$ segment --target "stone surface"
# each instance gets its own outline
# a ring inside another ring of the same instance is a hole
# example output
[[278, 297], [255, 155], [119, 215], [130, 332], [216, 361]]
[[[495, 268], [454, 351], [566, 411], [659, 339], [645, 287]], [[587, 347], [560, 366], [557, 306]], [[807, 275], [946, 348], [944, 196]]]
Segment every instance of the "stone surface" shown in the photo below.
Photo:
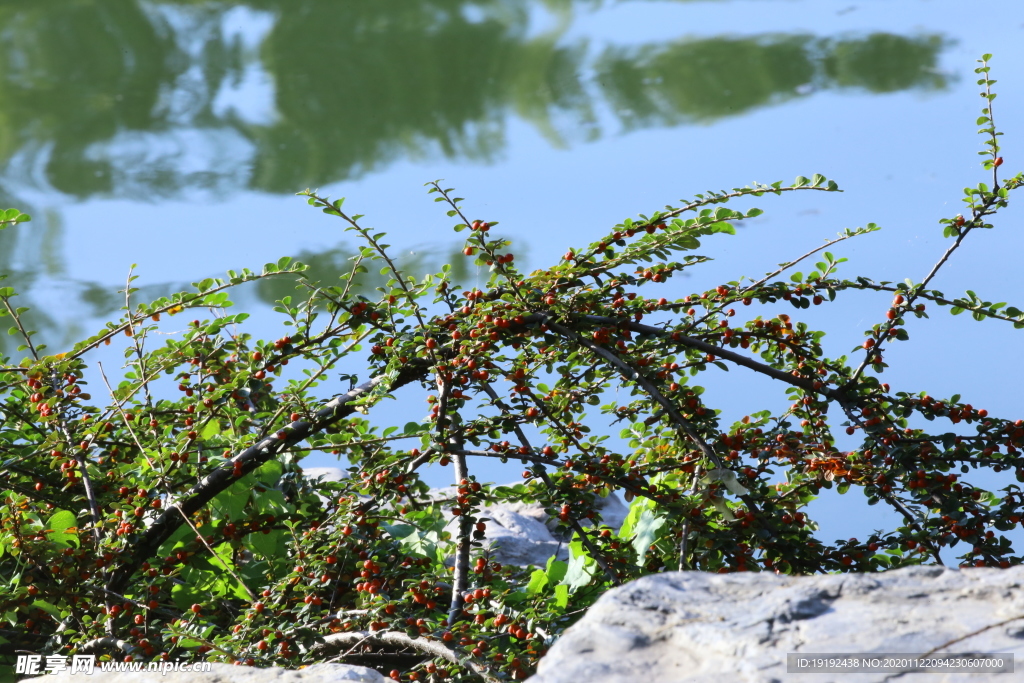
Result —
[[37, 680], [41, 683], [81, 683], [88, 680], [96, 680], [105, 683], [153, 683], [157, 681], [164, 683], [385, 683], [387, 679], [375, 670], [364, 667], [325, 663], [313, 665], [300, 670], [292, 670], [280, 668], [258, 668], [216, 663], [209, 664], [210, 670], [206, 672], [167, 671], [163, 676], [158, 672], [100, 672], [96, 670], [89, 676], [65, 672], [26, 680]]
[[[556, 539], [543, 522], [532, 516], [516, 511], [505, 505], [496, 505], [484, 509], [482, 514], [492, 520], [487, 523], [485, 543], [491, 547], [491, 557], [499, 563], [522, 566], [533, 565], [544, 567], [551, 556], [555, 555], [558, 559], [565, 560], [568, 555], [568, 545]], [[449, 531], [453, 533], [457, 530], [449, 523]]]
[[899, 676], [883, 673], [787, 673], [786, 653], [926, 653], [960, 637], [964, 639], [940, 651], [947, 653], [1011, 653], [1024, 656], [1024, 565], [1006, 570], [984, 568], [959, 570], [932, 566], [907, 568], [883, 573], [793, 577], [764, 573], [711, 574], [696, 572], [673, 572], [649, 576], [608, 592], [552, 646], [529, 683], [620, 683], [626, 681], [708, 683], [830, 682], [857, 683], [892, 681], [904, 683], [1024, 680], [1024, 658], [1017, 662], [1017, 673], [907, 673]]
[[[531, 565], [544, 567], [551, 556], [564, 561], [568, 559], [568, 535], [559, 534], [557, 520], [550, 517], [539, 504], [516, 503], [501, 503], [484, 508], [480, 516], [490, 518], [484, 542], [491, 548], [491, 558], [499, 563], [523, 566]], [[599, 499], [598, 510], [602, 516], [602, 523], [618, 530], [628, 513], [628, 509], [615, 493], [606, 498]], [[454, 495], [454, 489], [433, 489], [431, 495]], [[457, 531], [457, 520], [452, 520], [446, 529], [453, 534]]]
[[323, 481], [332, 482], [340, 481], [348, 477], [348, 472], [336, 467], [310, 467], [301, 469], [303, 476], [309, 479], [315, 479]]
[[[483, 515], [491, 520], [488, 524], [485, 542], [490, 546], [492, 559], [503, 564], [544, 566], [553, 554], [559, 559], [566, 560], [568, 556], [567, 539], [556, 537], [552, 532], [557, 526], [557, 521], [548, 516], [541, 505], [518, 503], [502, 503], [485, 508]], [[607, 498], [599, 500], [599, 509], [604, 523], [618, 530], [629, 510], [614, 493]], [[324, 481], [340, 481], [349, 475], [346, 471], [335, 467], [303, 467], [303, 476], [309, 479]], [[453, 498], [457, 495], [455, 487], [430, 489], [427, 497], [431, 499]], [[457, 531], [457, 519], [452, 518], [446, 529], [454, 535]]]
[[[608, 526], [616, 531], [620, 528], [629, 512], [628, 506], [624, 504], [617, 494], [614, 493], [605, 498], [598, 498], [597, 510], [602, 516], [602, 525]], [[540, 522], [553, 532], [558, 528], [558, 521], [545, 513], [542, 505], [525, 503], [501, 503], [498, 507], [532, 518]], [[584, 522], [584, 526], [589, 526], [589, 522]]]

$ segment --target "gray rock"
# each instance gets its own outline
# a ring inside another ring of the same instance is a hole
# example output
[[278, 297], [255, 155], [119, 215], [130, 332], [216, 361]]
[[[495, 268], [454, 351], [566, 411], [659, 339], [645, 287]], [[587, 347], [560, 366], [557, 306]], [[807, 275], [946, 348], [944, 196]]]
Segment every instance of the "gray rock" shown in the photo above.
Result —
[[[557, 520], [550, 517], [539, 504], [516, 503], [500, 503], [484, 508], [481, 515], [489, 519], [484, 542], [491, 550], [491, 558], [499, 563], [523, 566], [530, 565], [544, 567], [551, 556], [564, 561], [568, 559], [568, 535], [560, 532]], [[612, 495], [599, 500], [598, 510], [602, 516], [602, 523], [618, 530], [629, 511], [616, 494]], [[432, 489], [430, 495], [434, 498], [455, 495], [454, 488]], [[448, 531], [455, 534], [458, 523], [454, 520], [448, 524]]]
[[330, 482], [340, 481], [348, 477], [348, 472], [336, 467], [310, 467], [302, 469], [302, 473], [305, 478]]
[[[598, 498], [596, 509], [600, 513], [602, 526], [607, 526], [617, 532], [628, 514], [629, 509], [615, 492], [604, 498]], [[497, 506], [534, 519], [542, 523], [551, 531], [556, 533], [559, 527], [558, 520], [549, 516], [544, 510], [544, 506], [533, 503], [503, 503]], [[590, 526], [589, 521], [583, 521], [584, 526]]]
[[[499, 563], [523, 566], [532, 565], [544, 567], [552, 554], [563, 561], [568, 559], [567, 537], [558, 532], [558, 521], [547, 515], [542, 505], [521, 503], [502, 503], [485, 508], [483, 515], [493, 520], [488, 523], [485, 542], [491, 550], [491, 558]], [[628, 508], [615, 493], [598, 500], [598, 510], [602, 517], [602, 524], [618, 530], [628, 513]], [[348, 476], [347, 471], [334, 467], [303, 467], [303, 476], [311, 480], [330, 481], [340, 481]], [[456, 497], [456, 487], [430, 489], [426, 497], [431, 500]], [[449, 521], [447, 530], [454, 535], [457, 530], [457, 519]]]
[[[1006, 570], [985, 568], [958, 570], [924, 565], [876, 574], [821, 575], [794, 577], [763, 573], [712, 574], [697, 572], [673, 572], [649, 576], [608, 592], [552, 646], [529, 683], [620, 683], [624, 681], [710, 683], [830, 682], [863, 683], [885, 681], [943, 683], [993, 680], [992, 673], [787, 673], [787, 653], [923, 654], [960, 638], [940, 653], [1024, 653], [1024, 565]], [[1014, 680], [1011, 673], [994, 680]]]
[[80, 673], [72, 674], [64, 672], [39, 678], [40, 683], [80, 683], [84, 679], [96, 678], [104, 683], [152, 683], [157, 680], [166, 683], [385, 683], [386, 679], [377, 671], [364, 667], [327, 663], [316, 664], [299, 670], [292, 670], [280, 668], [257, 668], [218, 663], [196, 665], [209, 667], [209, 671], [169, 671], [162, 675], [158, 672], [100, 672], [97, 665], [91, 677]]
[[495, 505], [484, 509], [483, 514], [491, 520], [487, 525], [485, 543], [490, 544], [492, 558], [500, 563], [521, 566], [533, 565], [544, 567], [551, 556], [556, 555], [558, 559], [566, 560], [568, 553], [567, 546], [557, 540], [543, 523], [534, 517], [522, 514], [504, 505]]

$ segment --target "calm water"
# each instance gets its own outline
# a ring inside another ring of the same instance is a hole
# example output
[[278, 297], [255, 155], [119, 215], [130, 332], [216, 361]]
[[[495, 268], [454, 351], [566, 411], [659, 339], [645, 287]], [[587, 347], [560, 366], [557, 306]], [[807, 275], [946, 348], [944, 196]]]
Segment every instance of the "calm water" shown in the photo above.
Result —
[[[34, 222], [0, 234], [0, 269], [33, 309], [31, 323], [53, 352], [98, 329], [124, 302], [118, 292], [134, 262], [144, 297], [169, 293], [195, 280], [291, 255], [312, 265], [314, 278], [336, 278], [355, 246], [336, 223], [293, 195], [308, 186], [348, 199], [347, 206], [387, 233], [408, 266], [425, 270], [453, 261], [467, 285], [486, 277], [466, 268], [448, 218], [426, 194], [423, 183], [440, 177], [459, 190], [471, 215], [499, 222], [528, 268], [539, 267], [617, 222], [701, 191], [821, 173], [840, 182], [846, 194], [762, 198], [767, 214], [704, 250], [717, 260], [680, 285], [682, 294], [743, 276], [758, 276], [845, 228], [877, 221], [885, 231], [834, 249], [852, 260], [844, 272], [892, 280], [921, 279], [944, 247], [937, 219], [957, 214], [962, 186], [990, 180], [979, 170], [975, 58], [992, 52], [1008, 172], [1019, 170], [1024, 131], [1023, 13], [1015, 0], [986, 2], [984, 15], [961, 0], [641, 2], [490, 0], [404, 0], [398, 3], [343, 3], [332, 0], [227, 2], [113, 0], [72, 2], [0, 1], [0, 203], [33, 213]], [[1021, 418], [1019, 334], [1001, 325], [939, 315], [911, 326], [916, 341], [887, 354], [893, 388], [964, 398], [997, 414]], [[953, 296], [970, 287], [987, 299], [1024, 306], [1019, 256], [1024, 248], [1023, 212], [1012, 209], [990, 233], [974, 238], [935, 285]], [[856, 295], [803, 318], [830, 331], [831, 355], [847, 354], [886, 307], [886, 296]], [[786, 406], [779, 387], [732, 371], [704, 382], [732, 419], [764, 406]], [[853, 492], [842, 508], [828, 501], [820, 512], [827, 529], [844, 538], [883, 518], [876, 509], [843, 513], [863, 500]], [[280, 283], [239, 292], [239, 306], [254, 312], [253, 333], [276, 335], [270, 304], [293, 289]], [[509, 471], [485, 470], [496, 479], [509, 479]], [[0, 349], [13, 355], [12, 337]]]

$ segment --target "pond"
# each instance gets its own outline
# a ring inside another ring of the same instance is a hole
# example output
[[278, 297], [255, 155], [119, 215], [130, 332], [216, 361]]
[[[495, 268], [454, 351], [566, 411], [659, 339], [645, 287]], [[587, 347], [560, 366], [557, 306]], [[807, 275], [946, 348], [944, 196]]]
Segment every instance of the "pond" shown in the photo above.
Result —
[[[980, 168], [975, 60], [990, 51], [999, 95], [994, 106], [1010, 174], [1021, 155], [1024, 89], [1020, 60], [1024, 21], [1014, 0], [987, 2], [983, 13], [957, 0], [822, 2], [791, 0], [654, 1], [406, 0], [400, 3], [339, 3], [333, 0], [173, 1], [107, 0], [56, 5], [25, 0], [0, 3], [0, 203], [33, 214], [34, 222], [0, 233], [0, 273], [8, 273], [40, 337], [54, 352], [95, 331], [125, 303], [121, 290], [134, 263], [140, 299], [164, 295], [204, 278], [290, 256], [312, 265], [312, 276], [328, 282], [342, 272], [357, 245], [338, 223], [293, 196], [307, 187], [348, 198], [346, 206], [387, 234], [404, 264], [425, 273], [451, 262], [467, 286], [487, 280], [464, 260], [450, 220], [425, 192], [424, 182], [443, 177], [473, 216], [497, 222], [529, 272], [623, 220], [701, 192], [820, 173], [838, 182], [846, 193], [760, 199], [764, 213], [732, 237], [707, 242], [706, 254], [716, 259], [676, 286], [679, 296], [744, 276], [758, 277], [846, 229], [876, 221], [884, 230], [835, 247], [849, 261], [842, 274], [920, 281], [945, 248], [938, 220], [960, 212], [961, 187], [989, 180]], [[889, 353], [893, 390], [955, 394], [1007, 418], [1021, 415], [1019, 334], [1002, 325], [939, 314], [914, 324], [915, 343]], [[1011, 207], [992, 230], [973, 239], [935, 285], [955, 296], [970, 288], [986, 299], [1023, 306], [1021, 210]], [[827, 331], [830, 355], [848, 354], [888, 305], [884, 295], [856, 294], [804, 318]], [[716, 373], [707, 394], [728, 423], [749, 411], [788, 405], [780, 388], [737, 373]], [[883, 512], [847, 513], [859, 493], [818, 506], [827, 538], [857, 535]], [[275, 335], [273, 301], [294, 291], [289, 283], [240, 291], [237, 306], [253, 313], [253, 334]], [[14, 337], [3, 337], [1, 353], [16, 356]], [[519, 469], [483, 472], [501, 481]], [[446, 471], [427, 476], [439, 485]], [[309, 465], [333, 464], [312, 456]]]

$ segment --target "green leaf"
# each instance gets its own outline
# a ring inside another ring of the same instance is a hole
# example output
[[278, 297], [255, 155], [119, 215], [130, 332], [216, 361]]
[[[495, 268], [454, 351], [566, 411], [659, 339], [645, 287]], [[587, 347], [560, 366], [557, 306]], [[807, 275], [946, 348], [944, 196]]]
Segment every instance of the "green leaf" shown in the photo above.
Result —
[[549, 579], [545, 571], [537, 568], [531, 575], [531, 578], [526, 588], [526, 592], [531, 595], [539, 593], [548, 585]]
[[261, 533], [255, 533], [247, 535], [247, 543], [252, 546], [254, 551], [268, 560], [272, 560], [285, 556], [286, 546], [286, 533], [284, 530], [276, 529], [267, 534]]
[[554, 589], [555, 603], [558, 607], [563, 608], [567, 607], [569, 598], [569, 587], [566, 585], [556, 585]]
[[65, 510], [58, 510], [49, 519], [47, 523], [48, 528], [52, 530], [52, 533], [48, 534], [48, 538], [55, 543], [63, 547], [70, 547], [72, 543], [77, 549], [81, 544], [76, 534], [67, 532], [67, 529], [78, 526], [77, 518], [72, 512]]
[[251, 495], [258, 511], [262, 514], [268, 514], [276, 516], [283, 514], [287, 514], [291, 512], [291, 508], [286, 501], [282, 491], [275, 489], [267, 489], [262, 492], [254, 488]]
[[275, 460], [270, 460], [259, 467], [253, 473], [258, 479], [261, 482], [267, 486], [275, 486], [278, 482], [283, 474], [284, 470], [283, 464]]
[[585, 551], [582, 546], [582, 541], [575, 540], [570, 543], [571, 558], [565, 575], [560, 583], [571, 589], [582, 587], [590, 582], [596, 571], [596, 562]]
[[635, 535], [632, 545], [637, 554], [638, 560], [638, 564], [644, 564], [644, 558], [659, 529], [665, 525], [665, 519], [663, 515], [658, 515], [652, 510], [645, 509], [640, 515], [634, 527]]
[[41, 599], [32, 601], [31, 606], [47, 613], [57, 621], [60, 621], [61, 615], [57, 607], [51, 603]]
[[238, 520], [243, 517], [244, 509], [250, 498], [250, 491], [247, 487], [235, 485], [217, 495], [211, 502], [212, 509], [217, 512], [220, 518], [230, 521]]
[[549, 582], [553, 585], [559, 583], [564, 577], [568, 568], [568, 563], [556, 559], [556, 558], [553, 554], [548, 560], [546, 568], [546, 572]]
[[222, 430], [220, 423], [216, 420], [211, 420], [203, 429], [200, 435], [201, 439], [205, 440], [220, 434]]
[[387, 524], [383, 525], [390, 535], [399, 541], [405, 550], [413, 554], [423, 557], [428, 557], [435, 561], [440, 561], [439, 546], [445, 523], [443, 519], [437, 517], [432, 520], [427, 518], [426, 523], [420, 522], [423, 530], [415, 526], [404, 524]]

